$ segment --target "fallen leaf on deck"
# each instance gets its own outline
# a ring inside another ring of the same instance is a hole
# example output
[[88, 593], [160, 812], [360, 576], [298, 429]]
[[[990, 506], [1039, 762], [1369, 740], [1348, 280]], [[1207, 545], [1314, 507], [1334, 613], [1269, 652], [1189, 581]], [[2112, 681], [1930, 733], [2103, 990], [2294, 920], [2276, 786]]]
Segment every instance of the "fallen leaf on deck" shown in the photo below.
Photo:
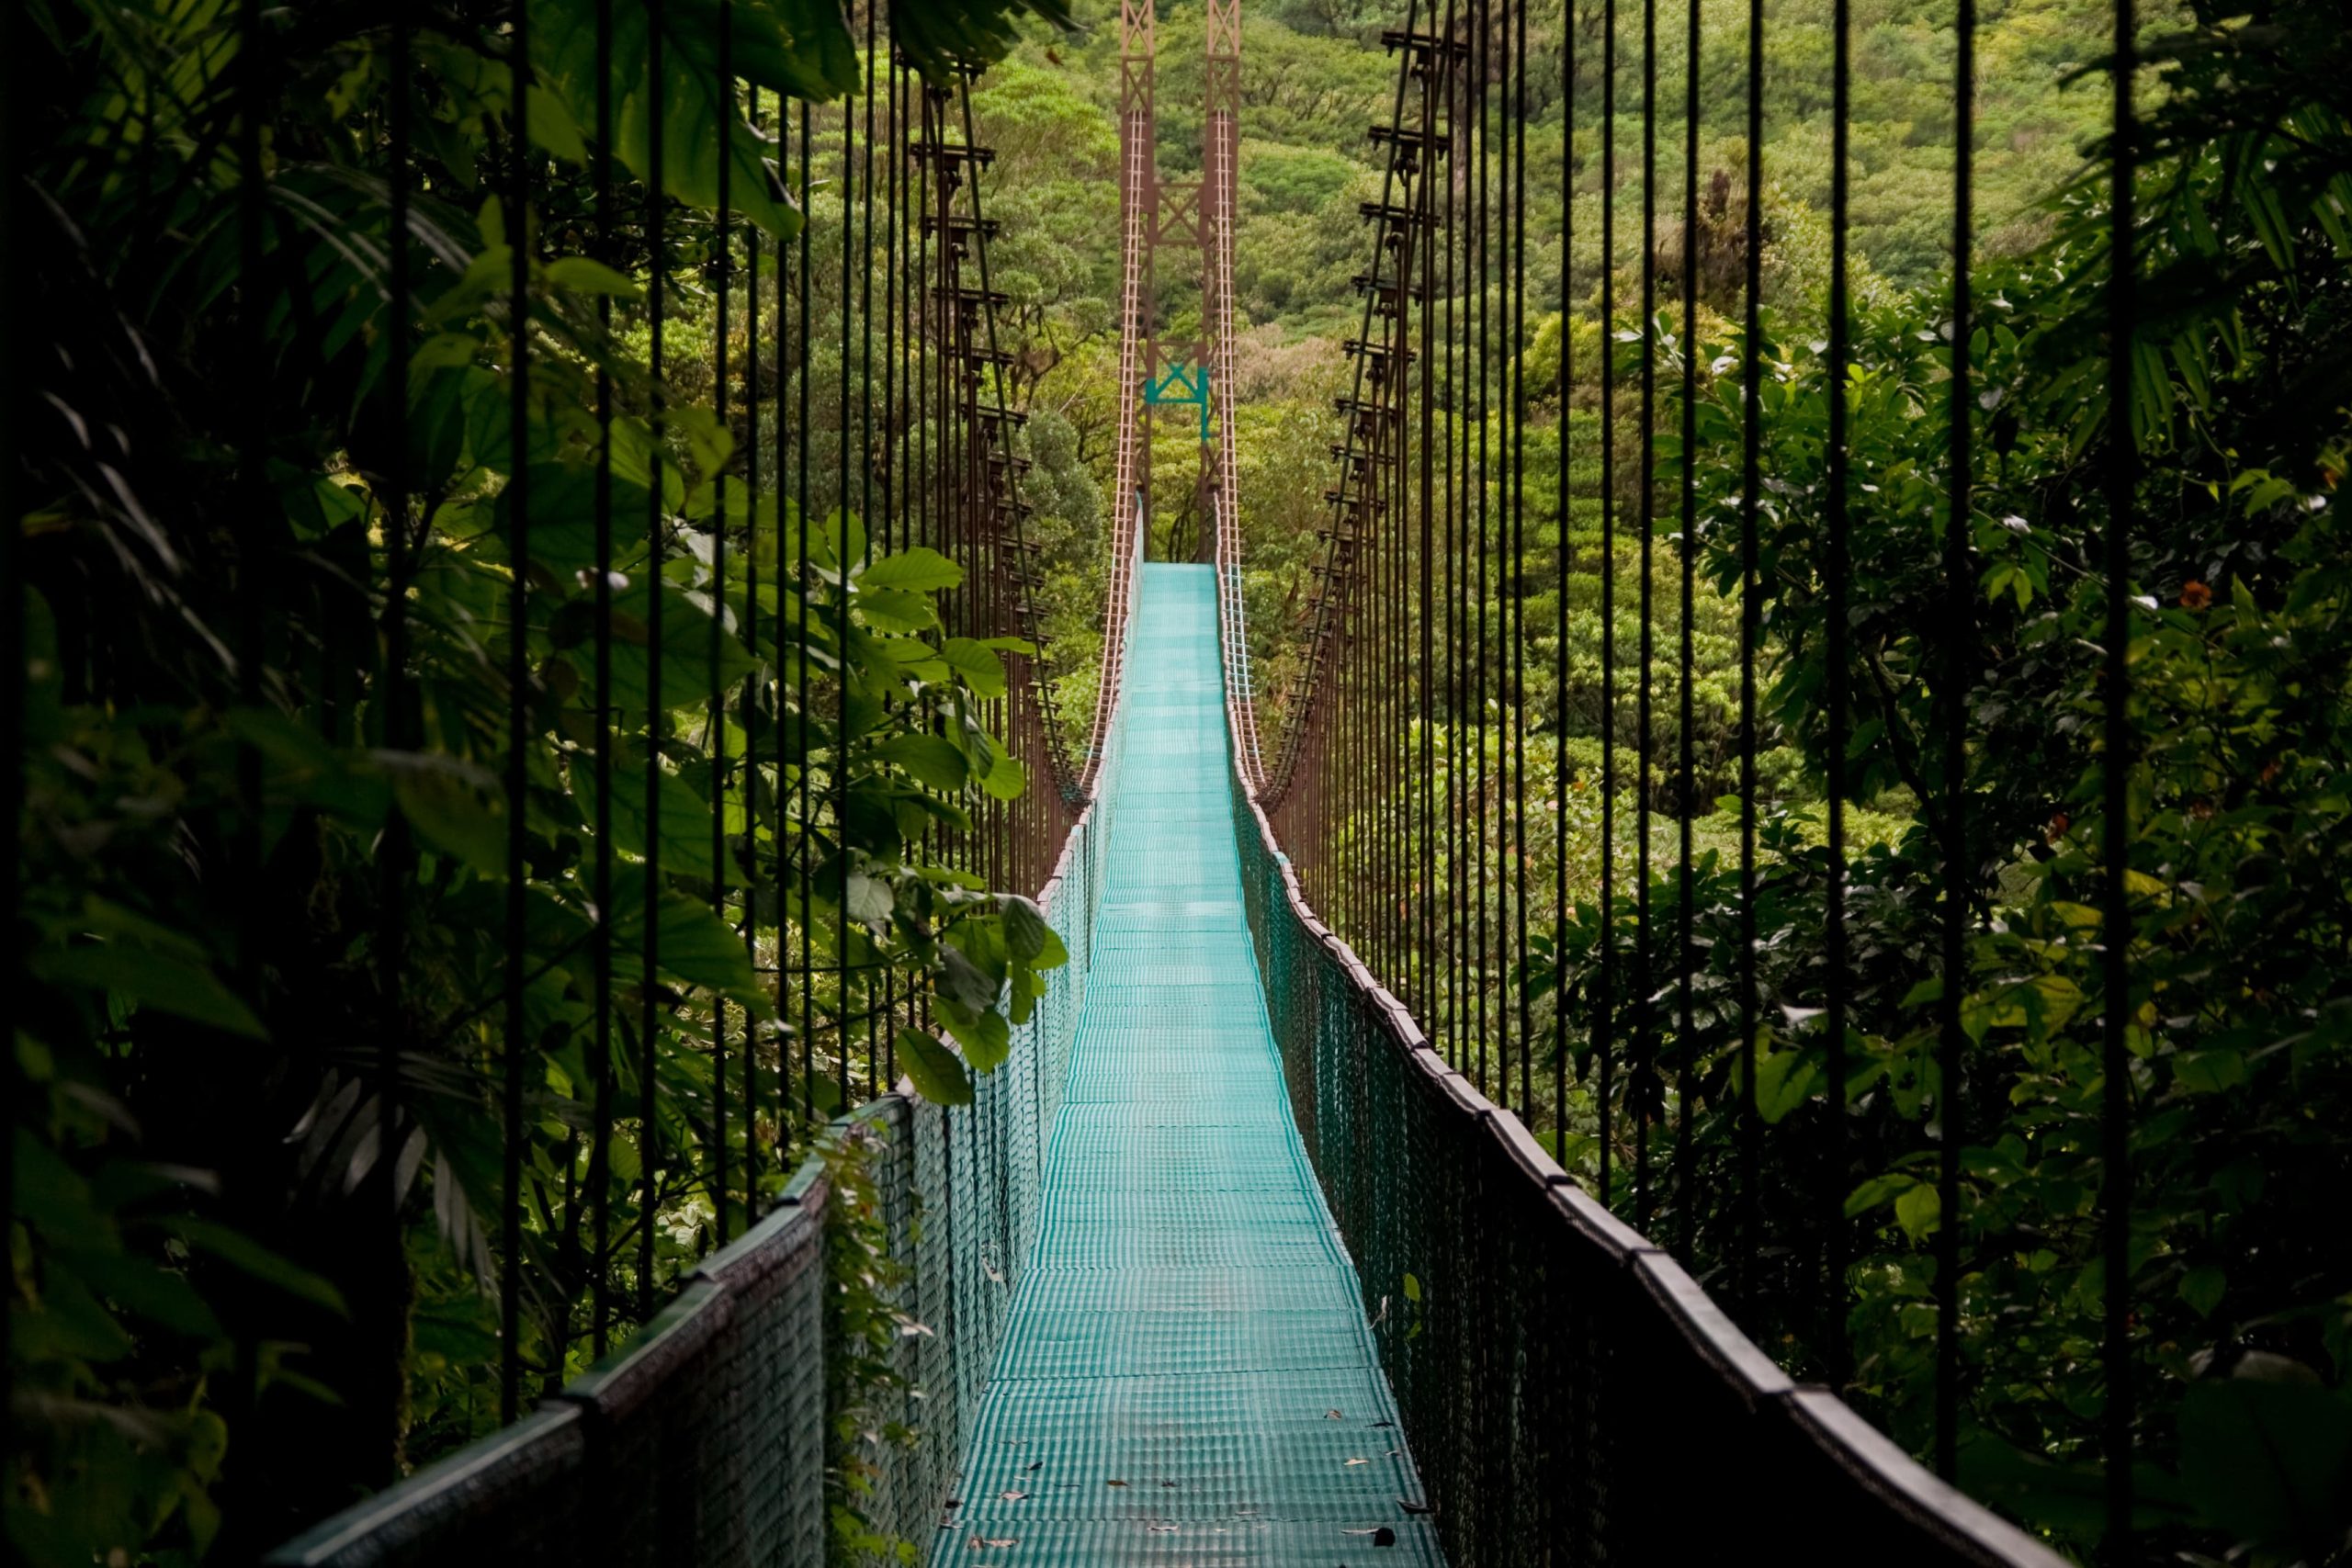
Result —
[[1112, 1479], [1106, 1482], [1107, 1486], [1121, 1488], [1126, 1488], [1129, 1484], [1126, 1481], [1118, 1479]]

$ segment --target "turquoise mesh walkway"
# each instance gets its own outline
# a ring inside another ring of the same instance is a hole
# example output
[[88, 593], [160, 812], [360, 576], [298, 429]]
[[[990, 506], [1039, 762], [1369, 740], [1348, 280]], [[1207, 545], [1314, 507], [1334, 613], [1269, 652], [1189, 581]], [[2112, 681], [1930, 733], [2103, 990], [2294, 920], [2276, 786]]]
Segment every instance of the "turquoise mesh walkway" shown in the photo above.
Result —
[[1244, 919], [1231, 802], [1212, 568], [1155, 564], [1145, 568], [1124, 696], [1125, 752], [1086, 1004], [1043, 1182], [1042, 1224], [967, 1449], [964, 1477], [933, 1561], [937, 1567], [1160, 1564], [1218, 1568], [1442, 1563], [1420, 1490], [1364, 1318], [1356, 1277], [1321, 1198], [1290, 1114]]

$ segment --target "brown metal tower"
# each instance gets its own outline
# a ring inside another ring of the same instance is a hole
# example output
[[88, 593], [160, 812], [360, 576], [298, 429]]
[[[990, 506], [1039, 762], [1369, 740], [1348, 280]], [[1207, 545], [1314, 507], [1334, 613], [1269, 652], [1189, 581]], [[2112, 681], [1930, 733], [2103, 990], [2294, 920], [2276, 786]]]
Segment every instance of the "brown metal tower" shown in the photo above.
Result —
[[[1156, 14], [1153, 0], [1121, 0], [1121, 209], [1123, 242], [1121, 401], [1116, 491], [1149, 521], [1152, 502], [1151, 444], [1155, 408], [1180, 406], [1193, 410], [1201, 433], [1196, 499], [1199, 536], [1171, 541], [1174, 554], [1206, 556], [1212, 547], [1215, 496], [1228, 486], [1221, 478], [1219, 448], [1231, 449], [1212, 412], [1229, 362], [1231, 249], [1240, 51], [1239, 0], [1209, 0], [1205, 20], [1207, 121], [1202, 178], [1187, 181], [1163, 180], [1157, 169], [1155, 108]], [[1195, 247], [1201, 257], [1204, 310], [1203, 336], [1172, 339], [1160, 328], [1156, 288], [1156, 255], [1161, 246]]]

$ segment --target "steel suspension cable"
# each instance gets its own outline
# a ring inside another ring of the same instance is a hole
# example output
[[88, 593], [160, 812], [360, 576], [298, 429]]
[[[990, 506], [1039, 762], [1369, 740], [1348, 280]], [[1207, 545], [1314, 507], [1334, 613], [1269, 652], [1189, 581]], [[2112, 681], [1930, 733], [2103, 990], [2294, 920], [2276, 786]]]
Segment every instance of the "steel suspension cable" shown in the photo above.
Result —
[[646, 830], [641, 920], [639, 1090], [641, 1200], [638, 1221], [637, 1314], [641, 1323], [652, 1317], [656, 1236], [662, 1165], [657, 1092], [660, 988], [654, 982], [660, 957], [660, 892], [662, 877], [661, 800], [663, 782], [661, 748], [666, 716], [662, 701], [663, 598], [660, 586], [667, 552], [664, 490], [667, 398], [664, 378], [664, 279], [667, 266], [664, 187], [666, 66], [664, 0], [647, 0], [648, 157], [645, 208], [649, 263], [648, 300], [650, 437], [648, 449], [646, 669], [647, 729], [644, 777]]
[[[527, 930], [528, 769], [531, 677], [528, 658], [530, 473], [529, 384], [530, 256], [529, 208], [531, 161], [524, 111], [530, 87], [529, 6], [517, 3], [511, 15], [508, 143], [512, 160], [506, 213], [509, 249], [510, 417], [509, 539], [510, 575], [505, 674], [508, 702], [505, 771], [506, 845], [505, 852], [501, 1225], [503, 1267], [499, 1275], [501, 1423], [512, 1424], [520, 1414], [524, 1098], [526, 1058], [535, 1049], [527, 1034], [525, 1008]], [[379, 1157], [391, 1159], [392, 1149], [382, 1148]]]
[[[593, 1040], [594, 1130], [585, 1184], [595, 1208], [592, 1238], [592, 1348], [597, 1359], [608, 1351], [613, 1315], [611, 1150], [616, 1088], [614, 1063], [615, 850], [614, 846], [615, 712], [612, 655], [614, 595], [612, 303], [608, 293], [597, 299], [599, 338], [594, 384], [597, 444], [593, 484], [595, 635], [594, 643], [594, 748], [592, 764], [594, 784], [593, 896], [595, 901], [592, 990], [595, 1023]], [[609, 266], [615, 259], [613, 165], [613, 0], [597, 0], [594, 15], [596, 154], [592, 192], [594, 256]]]
[[1762, 628], [1758, 578], [1760, 463], [1762, 166], [1764, 41], [1762, 0], [1749, 0], [1747, 21], [1747, 139], [1744, 251], [1740, 519], [1740, 822], [1738, 949], [1737, 955], [1740, 1080], [1737, 1117], [1736, 1237], [1734, 1248], [1736, 1295], [1745, 1310], [1754, 1305], [1758, 1240], [1760, 1131], [1756, 1078], [1758, 1065], [1756, 931], [1757, 750], [1757, 646]]
[[[21, 529], [0, 526], [0, 581], [13, 586], [0, 595], [0, 822], [19, 823], [27, 791], [23, 750], [28, 694], [26, 596], [13, 587], [23, 581]], [[0, 169], [25, 168], [32, 137], [31, 96], [19, 63], [33, 59], [30, 8], [17, 6], [0, 18]], [[35, 400], [30, 377], [11, 373], [0, 396], [0, 518], [16, 519], [27, 512], [30, 488], [22, 478], [21, 459], [33, 424]], [[0, 190], [0, 282], [11, 299], [26, 300], [32, 272], [23, 234], [31, 203], [24, 180], [11, 177]], [[0, 1063], [0, 1100], [9, 1109], [0, 1119], [0, 1213], [16, 1214], [15, 1159], [19, 1137], [17, 1109], [25, 1102], [21, 1063], [13, 1048]], [[17, 1453], [15, 1337], [8, 1313], [0, 1315], [0, 1452]], [[0, 952], [0, 1026], [14, 1042], [22, 1013], [23, 945], [11, 939]], [[24, 902], [24, 858], [19, 852], [0, 871], [0, 930], [15, 932]], [[28, 336], [19, 311], [0, 321], [0, 364], [21, 365]], [[404, 286], [392, 290], [395, 311], [407, 298]]]
[[1953, 267], [1948, 415], [1951, 467], [1942, 565], [1946, 642], [1939, 680], [1944, 806], [1940, 935], [1942, 987], [1939, 1002], [1939, 1076], [1935, 1104], [1939, 1223], [1935, 1233], [1935, 1373], [1934, 1457], [1937, 1472], [1948, 1480], [1957, 1478], [1960, 1385], [1960, 1161], [1965, 1133], [1962, 1004], [1966, 987], [1966, 942], [1974, 897], [1970, 857], [1966, 750], [1968, 639], [1973, 630], [1975, 579], [1970, 558], [1973, 416], [1971, 368], [1974, 53], [1975, 0], [1958, 0], [1954, 85]]
[[1420, 442], [1413, 468], [1421, 482], [1416, 496], [1420, 598], [1416, 603], [1416, 630], [1421, 633], [1414, 689], [1420, 722], [1420, 765], [1414, 831], [1419, 843], [1415, 870], [1421, 883], [1415, 899], [1414, 1009], [1426, 1027], [1441, 1027], [1437, 1011], [1445, 981], [1432, 976], [1441, 929], [1437, 912], [1437, 563], [1432, 558], [1438, 536], [1430, 510], [1437, 500], [1437, 473], [1430, 449], [1437, 439], [1437, 261], [1433, 186], [1442, 176], [1437, 160], [1437, 106], [1442, 89], [1439, 73], [1453, 73], [1453, 35], [1439, 35], [1435, 48], [1420, 55], [1420, 130], [1428, 132], [1428, 157], [1414, 200], [1414, 230], [1423, 248], [1420, 285]]
[[1679, 760], [1677, 920], [1677, 1077], [1672, 1190], [1677, 1209], [1682, 1259], [1689, 1266], [1696, 1258], [1698, 1202], [1692, 1134], [1692, 1108], [1698, 1092], [1695, 1018], [1695, 905], [1693, 826], [1699, 807], [1695, 769], [1695, 653], [1694, 628], [1698, 555], [1696, 489], [1697, 409], [1700, 79], [1702, 45], [1700, 0], [1686, 0], [1682, 257], [1681, 264], [1679, 517]]
[[[390, 457], [382, 489], [385, 594], [382, 615], [381, 744], [391, 752], [414, 750], [413, 694], [407, 676], [411, 629], [406, 585], [412, 573], [409, 387], [412, 373], [413, 263], [409, 231], [412, 210], [413, 20], [406, 0], [393, 0], [390, 29], [386, 263], [386, 364], [382, 398]], [[414, 874], [413, 842], [405, 812], [389, 812], [379, 843], [379, 963], [377, 979], [381, 1030], [376, 1063], [378, 1180], [389, 1256], [397, 1257], [403, 1195], [398, 1175], [401, 1032], [408, 959], [409, 880]], [[248, 1370], [241, 1367], [235, 1392], [240, 1403], [254, 1398]], [[12, 811], [0, 821], [17, 822]]]
[[1499, 897], [1503, 795], [1499, 771], [1508, 765], [1494, 716], [1499, 701], [1499, 561], [1496, 556], [1496, 468], [1492, 424], [1496, 414], [1494, 306], [1498, 276], [1494, 245], [1494, 13], [1491, 0], [1479, 0], [1476, 29], [1472, 237], [1476, 257], [1474, 297], [1476, 484], [1473, 535], [1476, 553], [1475, 789], [1479, 807], [1475, 820], [1479, 835], [1475, 862], [1478, 893], [1476, 945], [1479, 964], [1477, 1083], [1481, 1092], [1492, 1093], [1489, 1063], [1500, 1072], [1504, 1040], [1497, 962], [1505, 917], [1495, 901]]
[[1639, 560], [1636, 705], [1635, 866], [1636, 915], [1634, 993], [1636, 1008], [1627, 1091], [1628, 1120], [1634, 1142], [1634, 1225], [1646, 1231], [1651, 1211], [1648, 1127], [1650, 1083], [1656, 1057], [1652, 837], [1652, 789], [1654, 767], [1654, 723], [1657, 333], [1657, 0], [1643, 0], [1642, 41], [1641, 382], [1638, 419]]
[[[761, 362], [760, 227], [755, 221], [745, 227], [745, 292], [747, 302], [744, 428], [746, 433], [744, 640], [755, 668], [743, 682], [737, 707], [745, 747], [741, 795], [745, 844], [754, 847], [763, 784], [760, 747], [763, 671], [758, 662], [760, 636]], [[743, 1007], [742, 1085], [744, 1221], [747, 1229], [761, 1218], [757, 1029], [752, 1008]], [[756, 974], [759, 964], [756, 928], [759, 874], [755, 848], [747, 848], [740, 927], [747, 964]], [[756, 135], [763, 128], [760, 90], [746, 89], [746, 120]], [[775, 637], [781, 646], [785, 634], [780, 593]], [[781, 852], [781, 821], [771, 825], [771, 841]]]
[[[815, 233], [812, 191], [817, 146], [809, 104], [804, 99], [799, 107], [801, 167], [797, 333], [795, 342], [795, 378], [797, 392], [795, 448], [797, 512], [796, 559], [804, 641], [809, 634], [815, 575], [811, 562], [809, 451], [813, 319], [810, 312], [811, 262]], [[794, 912], [799, 937], [801, 1111], [804, 1123], [815, 1122], [815, 951], [814, 909], [816, 837], [812, 806], [812, 662], [804, 649], [795, 662], [799, 836], [795, 868], [797, 884]]]
[[1562, 238], [1558, 304], [1560, 351], [1555, 502], [1556, 518], [1554, 788], [1555, 874], [1552, 908], [1553, 962], [1554, 1152], [1566, 1165], [1569, 1127], [1566, 956], [1566, 949], [1568, 887], [1570, 765], [1567, 740], [1569, 694], [1570, 577], [1574, 562], [1568, 477], [1571, 455], [1570, 427], [1574, 364], [1571, 311], [1574, 306], [1576, 53], [1577, 20], [1574, 0], [1564, 0], [1562, 10], [1561, 86], [1562, 122], [1559, 162]]
[[2132, 1187], [2129, 1137], [2132, 1101], [2129, 963], [2133, 927], [2126, 874], [2132, 841], [2129, 775], [2136, 744], [2130, 714], [2131, 526], [2139, 473], [2133, 426], [2139, 296], [2134, 231], [2139, 148], [2133, 99], [2138, 56], [2135, 0], [2116, 0], [2110, 78], [2112, 96], [2107, 315], [2108, 394], [2101, 565], [2106, 578], [2101, 671], [2102, 722], [2100, 889], [2103, 942], [2099, 1232], [2104, 1269], [2101, 1340], [2105, 1538], [2109, 1562], [2126, 1564], [2132, 1555], [2134, 1386], [2131, 1349], [2130, 1235]]
[[[907, 164], [903, 117], [904, 72], [895, 45], [889, 51], [887, 73], [889, 107], [886, 119], [890, 154], [886, 164], [885, 283], [883, 376], [883, 513], [882, 548], [885, 554], [906, 547], [900, 421], [897, 405], [899, 367], [905, 346], [899, 310], [899, 236], [904, 222], [903, 191]], [[895, 1048], [898, 1021], [895, 970], [886, 965], [882, 975], [884, 992], [880, 1041], [884, 1059], [883, 1084], [897, 1084]]]
[[[860, 408], [860, 515], [865, 541], [860, 566], [871, 564], [876, 525], [873, 508], [874, 440], [873, 412], [873, 336], [874, 167], [877, 19], [881, 0], [865, 0], [865, 117], [863, 166], [855, 183], [862, 227], [857, 278], [861, 338], [858, 397]], [[847, 978], [849, 972], [847, 876], [849, 873], [846, 825], [847, 750], [845, 733], [836, 739], [837, 766], [842, 784], [842, 885], [840, 919], [844, 1008], [847, 1004]], [[865, 1027], [866, 1099], [878, 1094], [876, 1021], [872, 995], [875, 976], [865, 964], [860, 1003]], [[842, 730], [846, 731], [846, 678], [841, 683]], [[848, 1043], [845, 1032], [842, 1043], [845, 1060]]]
[[1465, 713], [1464, 582], [1466, 553], [1456, 487], [1456, 450], [1467, 427], [1462, 382], [1467, 366], [1459, 310], [1461, 227], [1455, 195], [1471, 150], [1458, 114], [1469, 64], [1466, 49], [1458, 62], [1454, 52], [1461, 28], [1458, 0], [1446, 0], [1445, 122], [1456, 161], [1445, 182], [1445, 323], [1447, 418], [1444, 449], [1445, 583], [1448, 679], [1448, 835], [1446, 928], [1449, 964], [1445, 1032], [1449, 1064], [1458, 1072], [1466, 1065], [1468, 984], [1464, 859], [1467, 850], [1464, 748], [1473, 730]]
[[1606, 0], [1603, 6], [1601, 276], [1600, 280], [1601, 461], [1600, 629], [1601, 648], [1601, 840], [1599, 876], [1599, 972], [1592, 1013], [1592, 1054], [1596, 1063], [1595, 1100], [1598, 1122], [1598, 1197], [1605, 1207], [1612, 1199], [1615, 1015], [1619, 992], [1615, 910], [1616, 745], [1616, 607], [1615, 266], [1617, 16], [1615, 0]]
[[1833, 66], [1830, 280], [1827, 333], [1827, 399], [1824, 583], [1826, 731], [1826, 845], [1829, 866], [1825, 911], [1825, 1064], [1828, 1101], [1825, 1186], [1820, 1197], [1825, 1225], [1822, 1365], [1832, 1387], [1842, 1386], [1847, 1377], [1846, 1329], [1848, 1227], [1843, 1207], [1846, 1191], [1847, 1039], [1850, 988], [1847, 919], [1847, 800], [1851, 789], [1848, 755], [1851, 727], [1849, 673], [1849, 405], [1846, 393], [1851, 353], [1848, 231], [1849, 211], [1850, 0], [1836, 0], [1833, 8]]
[[[832, 835], [832, 865], [826, 877], [833, 907], [833, 1014], [831, 1023], [837, 1107], [845, 1111], [852, 1102], [850, 965], [847, 897], [848, 854], [847, 682], [845, 667], [834, 679], [831, 770], [828, 791]], [[852, 567], [848, 558], [853, 520], [849, 509], [849, 487], [854, 469], [851, 456], [851, 372], [854, 317], [856, 204], [863, 193], [857, 175], [854, 97], [844, 96], [842, 110], [840, 278], [841, 282], [839, 352], [836, 368], [836, 527], [833, 547], [835, 569], [845, 580]], [[835, 595], [833, 632], [837, 647], [845, 652], [849, 642], [849, 598], [845, 591]], [[862, 534], [865, 519], [854, 519]]]
[[1513, 107], [1509, 135], [1513, 150], [1511, 329], [1511, 454], [1515, 627], [1512, 691], [1515, 749], [1514, 924], [1521, 1117], [1532, 1127], [1536, 1121], [1532, 1069], [1534, 1043], [1527, 975], [1529, 963], [1529, 837], [1527, 824], [1527, 769], [1526, 601], [1527, 597], [1525, 453], [1528, 404], [1525, 377], [1529, 344], [1526, 333], [1526, 283], [1528, 177], [1527, 6], [1522, 3], [1510, 7], [1516, 33], [1513, 42]]
[[[725, 697], [721, 677], [727, 623], [727, 468], [723, 464], [712, 476], [714, 507], [711, 532], [712, 608], [707, 645], [708, 691], [706, 713], [706, 743], [711, 757], [711, 909], [714, 919], [725, 919], [728, 889], [726, 826], [729, 775]], [[722, 437], [729, 431], [729, 344], [732, 237], [730, 218], [732, 156], [721, 156], [716, 196], [715, 250], [714, 417]], [[713, 1165], [711, 1179], [715, 1235], [719, 1246], [728, 1240], [728, 1097], [726, 1001], [716, 988], [711, 993]], [[718, 0], [715, 86], [731, 121], [734, 99], [731, 0]]]

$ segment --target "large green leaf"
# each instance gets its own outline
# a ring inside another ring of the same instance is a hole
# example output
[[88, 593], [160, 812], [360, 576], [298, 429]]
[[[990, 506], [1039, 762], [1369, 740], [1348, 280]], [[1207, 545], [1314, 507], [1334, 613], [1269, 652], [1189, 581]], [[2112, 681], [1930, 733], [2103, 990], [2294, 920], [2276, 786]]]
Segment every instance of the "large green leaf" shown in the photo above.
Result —
[[503, 875], [505, 864], [507, 835], [503, 796], [495, 779], [482, 770], [439, 753], [377, 752], [377, 763], [391, 777], [400, 809], [424, 842], [484, 875]]
[[[661, 704], [666, 712], [707, 704], [713, 683], [711, 615], [706, 604], [674, 583], [641, 574], [613, 595], [614, 640], [611, 651], [612, 693], [621, 717], [636, 722], [647, 710], [652, 675], [650, 651], [657, 634], [661, 650]], [[731, 631], [723, 631], [718, 641], [718, 685], [724, 694], [757, 666], [750, 652]]]
[[1026, 770], [1018, 760], [1008, 755], [999, 754], [981, 782], [985, 794], [1002, 802], [1017, 799], [1025, 792], [1027, 781]]
[[938, 1014], [965, 1052], [965, 1055], [971, 1067], [982, 1073], [992, 1072], [1010, 1057], [1010, 1025], [1002, 1012], [972, 1010], [943, 995], [938, 1001]]
[[860, 587], [870, 590], [890, 590], [923, 593], [959, 587], [965, 578], [962, 567], [929, 547], [915, 547], [884, 556], [869, 564], [858, 574]]
[[340, 1314], [347, 1314], [345, 1303], [334, 1284], [226, 1224], [194, 1217], [178, 1217], [167, 1222], [176, 1236], [192, 1249], [207, 1253], [262, 1282]]
[[[597, 560], [598, 473], [595, 465], [569, 462], [534, 463], [528, 471], [529, 533], [527, 546], [531, 558], [563, 584], [593, 593], [593, 580], [582, 580]], [[604, 509], [611, 535], [611, 561], [622, 571], [642, 558], [649, 495], [644, 482], [620, 472], [616, 463]], [[512, 487], [496, 502], [493, 544], [496, 558], [506, 559], [512, 533]]]
[[894, 737], [878, 748], [882, 758], [900, 768], [925, 787], [949, 794], [962, 789], [969, 774], [966, 756], [948, 740], [934, 735], [912, 733]]
[[266, 1038], [267, 1032], [249, 1007], [207, 968], [182, 957], [116, 942], [38, 950], [27, 957], [27, 967], [37, 979], [62, 987], [101, 991], [115, 1004], [149, 1008], [251, 1038]]
[[1068, 963], [1068, 952], [1035, 901], [1019, 895], [1000, 895], [999, 904], [1008, 948], [1013, 958], [1034, 969], [1051, 969]]
[[933, 81], [945, 81], [958, 62], [993, 61], [1001, 58], [1018, 38], [1014, 18], [1027, 11], [1064, 28], [1071, 26], [1071, 11], [1064, 0], [913, 0], [891, 11], [892, 37], [910, 62]]
[[[719, 870], [712, 856], [714, 817], [706, 799], [685, 780], [664, 772], [656, 789], [662, 867], [665, 873], [712, 879]], [[641, 761], [614, 769], [611, 813], [615, 846], [629, 855], [645, 856], [651, 841], [649, 829], [648, 784]], [[597, 816], [596, 782], [593, 769], [582, 764], [571, 769], [571, 780], [584, 820], [594, 824]]]
[[897, 1033], [897, 1056], [901, 1068], [922, 1097], [939, 1105], [967, 1105], [973, 1102], [973, 1089], [963, 1061], [947, 1044], [927, 1032], [903, 1028]]
[[[719, 44], [723, 28], [729, 36], [732, 69], [742, 84], [819, 102], [842, 94], [857, 82], [857, 56], [839, 6], [762, 0], [664, 0], [660, 36], [661, 183], [665, 194], [695, 207], [718, 208], [722, 167], [728, 170], [731, 208], [782, 240], [797, 234], [800, 219], [789, 196], [769, 165], [767, 141], [745, 121], [736, 85], [719, 83]], [[648, 6], [618, 0], [611, 6], [611, 45], [616, 80], [601, 85], [610, 95], [615, 155], [639, 180], [653, 181], [652, 134], [655, 84], [650, 70], [654, 37]], [[583, 128], [597, 124], [596, 17], [591, 0], [533, 0], [534, 67]]]
[[2312, 1382], [2242, 1377], [2193, 1382], [2187, 1392], [2181, 1412], [2182, 1478], [2203, 1517], [2245, 1540], [2271, 1547], [2301, 1549], [2317, 1560], [2340, 1546], [2352, 1519], [2352, 1402]]
[[[684, 985], [710, 989], [764, 1015], [772, 1003], [752, 963], [741, 936], [704, 902], [672, 888], [662, 889], [655, 904], [656, 965], [660, 972]], [[642, 866], [628, 865], [615, 868], [613, 924], [617, 967], [639, 975], [645, 931], [646, 876]]]

